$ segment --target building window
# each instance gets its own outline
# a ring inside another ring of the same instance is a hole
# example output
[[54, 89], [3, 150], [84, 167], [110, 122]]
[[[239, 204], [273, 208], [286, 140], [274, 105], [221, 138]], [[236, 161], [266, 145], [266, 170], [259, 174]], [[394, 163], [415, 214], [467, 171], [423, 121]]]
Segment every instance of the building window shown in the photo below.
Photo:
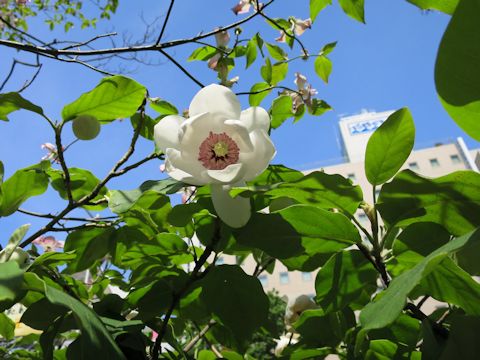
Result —
[[302, 280], [306, 282], [311, 281], [312, 279], [312, 274], [309, 272], [302, 272]]
[[280, 284], [288, 284], [289, 282], [289, 276], [288, 272], [281, 272], [279, 275], [280, 280]]
[[432, 168], [436, 168], [440, 166], [438, 159], [434, 158], [429, 160], [430, 162], [430, 164]]
[[216, 265], [223, 265], [224, 263], [224, 258], [222, 257], [218, 257], [215, 262]]
[[457, 155], [451, 155], [450, 157], [452, 164], [459, 164], [461, 161], [459, 156]]
[[348, 175], [347, 173], [347, 178], [353, 182], [356, 181], [356, 177], [354, 173], [349, 173]]
[[268, 284], [268, 280], [267, 275], [260, 275], [258, 278], [260, 281], [262, 285], [262, 286], [266, 287]]
[[409, 169], [414, 170], [419, 170], [419, 167], [417, 162], [412, 162], [408, 164]]

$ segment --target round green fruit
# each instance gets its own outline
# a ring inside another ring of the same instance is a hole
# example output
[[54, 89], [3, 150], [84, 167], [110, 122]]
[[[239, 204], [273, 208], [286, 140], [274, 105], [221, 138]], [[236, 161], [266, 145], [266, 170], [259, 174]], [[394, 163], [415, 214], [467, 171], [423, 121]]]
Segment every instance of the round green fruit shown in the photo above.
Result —
[[80, 115], [73, 120], [72, 127], [73, 132], [78, 139], [83, 140], [91, 140], [97, 137], [100, 131], [100, 124], [98, 120], [94, 117], [89, 115]]

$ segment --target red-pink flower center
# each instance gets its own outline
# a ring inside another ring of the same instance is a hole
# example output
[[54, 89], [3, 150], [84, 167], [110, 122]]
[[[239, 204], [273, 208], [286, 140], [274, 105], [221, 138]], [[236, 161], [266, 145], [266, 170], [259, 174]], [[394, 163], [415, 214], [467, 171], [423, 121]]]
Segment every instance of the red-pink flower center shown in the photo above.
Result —
[[204, 167], [210, 170], [221, 170], [225, 168], [229, 165], [237, 163], [239, 156], [239, 148], [234, 140], [224, 132], [217, 134], [210, 132], [208, 137], [202, 142], [199, 148], [199, 153], [198, 160], [202, 163]]

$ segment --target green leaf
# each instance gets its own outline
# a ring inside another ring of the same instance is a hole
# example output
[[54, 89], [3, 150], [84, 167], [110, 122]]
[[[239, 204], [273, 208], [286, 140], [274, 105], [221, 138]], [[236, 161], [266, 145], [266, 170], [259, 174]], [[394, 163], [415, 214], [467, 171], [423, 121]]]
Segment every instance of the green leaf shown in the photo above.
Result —
[[332, 63], [327, 57], [323, 55], [320, 55], [316, 57], [314, 64], [314, 68], [317, 75], [326, 83], [328, 83], [328, 81], [330, 74], [332, 70]]
[[164, 100], [162, 100], [158, 98], [150, 98], [150, 107], [161, 115], [174, 115], [178, 114], [178, 111], [176, 107], [170, 103]]
[[353, 186], [350, 181], [338, 174], [332, 175], [322, 172], [316, 171], [306, 175], [281, 183], [274, 183], [270, 186], [262, 185], [256, 185], [239, 188], [235, 188], [229, 193], [233, 196], [241, 195], [246, 196], [250, 196], [255, 193], [261, 193], [273, 199], [287, 197], [295, 200], [300, 203], [327, 209], [335, 208], [340, 209], [350, 214], [354, 214], [358, 208], [363, 199], [361, 188], [358, 186]]
[[[146, 115], [144, 115], [143, 123], [142, 127], [140, 131], [140, 136], [141, 136], [149, 140], [153, 140], [154, 136], [154, 127], [162, 117], [160, 117], [154, 120], [150, 116]], [[133, 128], [135, 129], [139, 126], [141, 119], [141, 115], [137, 113], [130, 118], [130, 120]]]
[[426, 256], [445, 244], [450, 240], [450, 234], [440, 225], [430, 222], [416, 222], [406, 227], [398, 236], [394, 243], [393, 249], [393, 253], [398, 264], [394, 267], [393, 275], [397, 275], [399, 271], [411, 269], [413, 267]]
[[128, 211], [146, 191], [151, 191], [162, 194], [173, 194], [177, 192], [186, 185], [173, 179], [169, 178], [168, 179], [156, 181], [152, 180], [146, 181], [137, 189], [127, 191], [121, 190], [110, 190], [108, 197], [108, 203], [111, 211], [118, 214]]
[[378, 340], [374, 340], [370, 341], [369, 346], [365, 359], [368, 360], [389, 360], [395, 358], [396, 353], [398, 348], [398, 345], [389, 340], [383, 339]]
[[187, 61], [205, 61], [209, 59], [215, 55], [217, 51], [218, 50], [214, 47], [209, 46], [206, 46], [195, 49], [189, 57], [188, 57]]
[[414, 222], [425, 221], [434, 222], [443, 225], [452, 235], [462, 235], [480, 225], [480, 219], [476, 214], [480, 213], [480, 174], [470, 171], [458, 171], [438, 178], [432, 179], [422, 177], [409, 170], [405, 170], [397, 174], [391, 182], [383, 185], [378, 201], [377, 206], [384, 221], [389, 227], [396, 224], [400, 227], [404, 227]]
[[24, 271], [20, 269], [18, 264], [14, 261], [4, 263], [0, 263], [0, 311], [10, 308], [13, 304], [24, 296], [25, 292], [22, 288]]
[[14, 339], [15, 322], [10, 319], [5, 313], [0, 313], [0, 335], [8, 341]]
[[270, 109], [271, 121], [271, 127], [274, 129], [278, 128], [286, 120], [294, 116], [294, 114], [292, 110], [293, 102], [291, 97], [287, 95], [283, 95], [278, 97], [274, 100]]
[[344, 312], [339, 312], [326, 314], [320, 309], [317, 310], [313, 309], [302, 312], [299, 319], [294, 323], [294, 327], [297, 332], [300, 333], [302, 341], [303, 342], [312, 347], [328, 346], [335, 347], [342, 341], [347, 330], [354, 325], [354, 316], [352, 311], [348, 309]]
[[435, 266], [439, 264], [451, 253], [457, 251], [470, 242], [476, 242], [480, 241], [480, 228], [471, 233], [458, 237], [439, 248], [426, 257], [414, 267], [410, 270], [393, 279], [388, 288], [382, 292], [382, 296], [377, 300], [367, 305], [362, 311], [360, 315], [360, 321], [364, 329], [377, 329], [382, 328], [392, 323], [398, 317], [405, 305], [407, 298], [410, 293], [421, 281], [434, 270]]
[[407, 0], [407, 1], [420, 8], [424, 10], [437, 10], [445, 13], [451, 15], [453, 14], [458, 4], [459, 0]]
[[[101, 321], [91, 309], [76, 299], [66, 294], [61, 291], [46, 284], [33, 273], [29, 273], [26, 277], [27, 285], [27, 289], [32, 283], [36, 284], [32, 290], [43, 292], [51, 304], [65, 307], [74, 313], [77, 324], [82, 332], [81, 338], [82, 346], [80, 347], [81, 351], [78, 355], [82, 358], [93, 358], [114, 359], [125, 360], [125, 357]], [[43, 288], [38, 287], [41, 285]]]
[[325, 56], [329, 54], [333, 51], [337, 44], [336, 40], [335, 42], [329, 43], [323, 46], [322, 50], [320, 51], [320, 55], [321, 55]]
[[64, 251], [76, 251], [76, 258], [69, 262], [68, 267], [69, 272], [74, 273], [87, 269], [94, 264], [94, 262], [104, 257], [109, 251], [114, 230], [113, 228], [102, 229], [100, 228], [94, 228], [90, 229], [83, 229], [72, 232], [68, 235], [65, 242]]
[[332, 0], [310, 0], [310, 17], [312, 21], [313, 22], [314, 22], [319, 13], [327, 6], [332, 4]]
[[7, 216], [15, 212], [28, 198], [42, 194], [47, 190], [49, 181], [48, 177], [45, 171], [50, 165], [49, 161], [45, 161], [39, 164], [23, 169], [17, 171], [1, 185], [3, 200], [0, 206], [0, 216]]
[[315, 280], [316, 298], [317, 302], [326, 313], [341, 310], [345, 307], [353, 304], [359, 300], [362, 296], [368, 300], [373, 292], [377, 290], [376, 282], [378, 275], [376, 270], [360, 251], [351, 250], [353, 251], [343, 251], [336, 254], [320, 269]]
[[341, 6], [345, 13], [354, 19], [363, 23], [365, 23], [364, 14], [364, 0], [339, 0], [339, 2]]
[[256, 37], [252, 37], [249, 41], [247, 45], [246, 54], [246, 68], [247, 68], [252, 64], [254, 63], [257, 57], [257, 42]]
[[480, 332], [480, 318], [471, 316], [455, 316], [452, 320], [451, 329], [445, 349], [441, 355], [440, 360], [461, 359], [470, 359], [475, 360], [480, 352], [480, 343], [478, 340], [478, 335]]
[[384, 123], [373, 133], [368, 142], [365, 157], [365, 170], [368, 181], [373, 185], [378, 185], [387, 181], [394, 176], [404, 163], [410, 154], [413, 148], [415, 136], [415, 128], [412, 116], [408, 108], [403, 108], [390, 115]]
[[294, 205], [281, 210], [275, 213], [267, 214], [258, 213], [253, 215], [248, 224], [243, 228], [234, 233], [236, 239], [240, 245], [257, 248], [278, 259], [289, 260], [288, 266], [293, 269], [310, 269], [314, 266], [327, 260], [333, 254], [361, 240], [357, 230], [346, 217], [340, 214], [305, 205]]
[[15, 230], [12, 234], [7, 244], [4, 249], [0, 252], [0, 262], [7, 262], [10, 258], [12, 254], [17, 247], [20, 243], [28, 231], [31, 225], [32, 224], [24, 224]]
[[94, 89], [80, 96], [80, 98], [65, 107], [62, 112], [62, 117], [64, 121], [69, 121], [80, 115], [88, 115], [96, 117], [100, 122], [105, 123], [121, 118], [126, 118], [132, 116], [144, 102], [146, 94], [146, 88], [135, 81], [126, 77], [117, 75], [119, 76], [105, 77]]
[[434, 270], [423, 279], [421, 285], [426, 291], [430, 295], [437, 300], [458, 306], [465, 310], [466, 314], [471, 315], [480, 315], [480, 285], [467, 273], [459, 267], [449, 258], [445, 258], [440, 264], [436, 266]]
[[332, 107], [327, 103], [323, 100], [320, 100], [315, 98], [311, 100], [311, 104], [308, 108], [308, 112], [312, 115], [316, 116], [320, 116], [324, 114], [326, 112], [332, 110]]
[[265, 82], [262, 82], [254, 84], [250, 90], [251, 94], [249, 96], [249, 102], [250, 106], [256, 106], [260, 105], [264, 98], [270, 94], [272, 90], [270, 85]]
[[215, 267], [209, 271], [203, 282], [203, 290], [201, 294], [203, 301], [211, 312], [221, 321], [221, 323], [231, 330], [235, 337], [241, 342], [249, 339], [255, 330], [266, 323], [269, 306], [269, 301], [263, 290], [262, 286], [259, 280], [255, 277], [247, 275], [240, 266], [232, 265], [223, 265]]
[[[90, 171], [79, 168], [69, 168], [70, 178], [70, 187], [73, 200], [77, 201], [90, 194], [95, 187], [100, 183], [100, 180], [93, 175]], [[68, 199], [67, 192], [63, 175], [63, 171], [59, 170], [51, 169], [47, 171], [51, 179], [51, 185], [59, 194], [61, 198]], [[93, 200], [93, 201], [101, 199], [107, 194], [107, 190], [104, 186]], [[101, 205], [89, 206], [85, 206], [85, 208], [93, 210], [101, 210], [105, 208], [105, 205]]]
[[262, 77], [264, 81], [270, 84], [272, 83], [272, 67], [271, 62], [269, 57], [265, 58], [265, 65], [262, 66], [260, 72]]
[[286, 52], [279, 46], [274, 44], [266, 43], [265, 44], [269, 53], [272, 58], [278, 61], [281, 61], [288, 60], [288, 56]]
[[9, 120], [7, 116], [11, 113], [20, 109], [27, 110], [38, 114], [43, 116], [43, 109], [36, 105], [23, 98], [19, 93], [13, 92], [9, 92], [11, 93], [0, 94], [0, 120], [8, 121]]
[[271, 69], [272, 73], [271, 74], [271, 82], [274, 86], [275, 85], [284, 80], [287, 75], [288, 71], [288, 63], [279, 62], [279, 63], [274, 64]]
[[480, 56], [480, 33], [478, 29], [478, 19], [480, 15], [480, 8], [478, 0], [462, 0], [458, 5], [442, 38], [438, 52], [435, 67], [435, 78], [436, 88], [442, 104], [445, 109], [457, 124], [469, 135], [480, 142], [480, 70], [476, 61]]
[[52, 304], [47, 298], [43, 298], [38, 301], [30, 305], [23, 314], [21, 318], [21, 322], [35, 329], [42, 330], [46, 330], [55, 320], [59, 316], [63, 315], [68, 311], [65, 307], [57, 305]]

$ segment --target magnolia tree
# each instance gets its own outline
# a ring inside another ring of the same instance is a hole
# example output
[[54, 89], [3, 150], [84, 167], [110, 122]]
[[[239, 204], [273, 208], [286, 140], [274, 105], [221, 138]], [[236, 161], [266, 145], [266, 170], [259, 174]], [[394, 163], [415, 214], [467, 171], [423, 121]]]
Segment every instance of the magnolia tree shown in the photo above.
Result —
[[[95, 42], [112, 34], [101, 34], [81, 42], [47, 42], [28, 33], [29, 17], [48, 11], [55, 15], [47, 18], [48, 26], [63, 25], [67, 32], [75, 20], [88, 27], [97, 21], [80, 13], [83, 3], [64, 1], [5, 1], [1, 1], [1, 45], [36, 55], [38, 71], [44, 58], [76, 63], [104, 73], [101, 58], [156, 51], [180, 69], [188, 80], [200, 85], [187, 110], [180, 115], [172, 99], [160, 99], [135, 80], [118, 74], [106, 77], [63, 109], [60, 115], [46, 113], [39, 104], [33, 104], [17, 91], [0, 94], [0, 119], [6, 121], [13, 111], [30, 112], [47, 123], [56, 143], [43, 145], [49, 154], [41, 162], [19, 170], [5, 180], [1, 165], [0, 217], [23, 215], [45, 219], [45, 224], [37, 229], [23, 224], [12, 235], [0, 255], [0, 352], [3, 359], [215, 359], [245, 359], [262, 358], [320, 359], [332, 355], [348, 359], [428, 359], [477, 358], [479, 352], [480, 310], [480, 286], [472, 276], [479, 275], [480, 175], [472, 171], [458, 171], [432, 180], [401, 168], [414, 146], [414, 122], [407, 107], [394, 112], [371, 136], [365, 153], [365, 172], [375, 198], [367, 204], [361, 189], [344, 177], [317, 171], [307, 174], [271, 162], [277, 151], [269, 135], [289, 119], [299, 120], [306, 115], [318, 116], [331, 109], [298, 71], [295, 75], [295, 87], [285, 80], [300, 60], [311, 60], [318, 76], [326, 82], [332, 68], [328, 55], [336, 45], [303, 44], [302, 34], [315, 24], [316, 16], [332, 1], [310, 0], [310, 14], [301, 19], [288, 16], [273, 19], [268, 13], [273, 0], [263, 3], [247, 0], [229, 4], [239, 21], [185, 39], [164, 41], [163, 35], [176, 2], [171, 0], [158, 32], [144, 38], [144, 43], [102, 48]], [[471, 136], [480, 141], [480, 32], [478, 28], [479, 0], [408, 0], [415, 5], [451, 14], [452, 18], [439, 47], [435, 69], [436, 87], [441, 103], [460, 127]], [[64, 128], [71, 126], [76, 137], [84, 142], [95, 138], [100, 131], [110, 131], [105, 125], [119, 119], [130, 119], [133, 133], [124, 154], [105, 176], [98, 178], [89, 170], [70, 166], [65, 157], [71, 147], [64, 144]], [[275, 263], [283, 263], [289, 270], [317, 271], [314, 299], [305, 295], [290, 300], [286, 306], [267, 297], [257, 277], [265, 271], [272, 273]], [[111, 181], [151, 161], [163, 162], [167, 180], [138, 179], [138, 189], [127, 190], [110, 187]], [[59, 212], [35, 213], [22, 206], [27, 199], [44, 194], [50, 186], [65, 203]], [[201, 61], [218, 75], [218, 84], [203, 85], [187, 68], [186, 61]], [[244, 84], [228, 74], [262, 61], [258, 83]], [[259, 18], [279, 32], [276, 42], [262, 37], [262, 29], [249, 39], [242, 34]], [[338, 0], [346, 15], [363, 22], [363, 0]], [[150, 141], [155, 151], [137, 161], [131, 161], [140, 136]], [[100, 18], [108, 18], [116, 10], [117, 1], [94, 1]], [[167, 49], [195, 43], [198, 48], [186, 59], [174, 58]], [[429, 297], [444, 304], [430, 315], [421, 307]], [[217, 265], [216, 260], [221, 253], [236, 256], [238, 265]], [[240, 263], [250, 255], [258, 265], [248, 273]], [[362, 210], [371, 222], [367, 230], [353, 215]], [[79, 208], [99, 212], [97, 217], [82, 217]], [[239, 95], [247, 95], [251, 106], [241, 109]], [[172, 195], [184, 193], [182, 203], [172, 204]], [[285, 313], [284, 324], [268, 308]], [[308, 52], [309, 47], [321, 48], [319, 52]], [[1, 87], [7, 84], [16, 62]], [[271, 343], [279, 343], [274, 354]]]

